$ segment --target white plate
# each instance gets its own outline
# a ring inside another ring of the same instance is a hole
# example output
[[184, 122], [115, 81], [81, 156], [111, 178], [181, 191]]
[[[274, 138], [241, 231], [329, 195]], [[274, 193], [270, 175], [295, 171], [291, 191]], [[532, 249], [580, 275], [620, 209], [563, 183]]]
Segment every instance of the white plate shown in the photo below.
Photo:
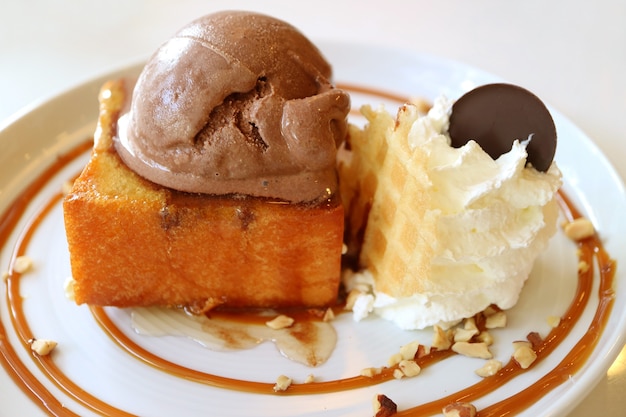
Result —
[[[169, 416], [179, 413], [189, 416], [221, 415], [226, 416], [358, 416], [371, 415], [371, 400], [375, 393], [384, 393], [398, 403], [399, 411], [448, 394], [478, 381], [473, 372], [482, 362], [458, 357], [425, 369], [418, 377], [355, 390], [321, 395], [287, 396], [248, 394], [209, 387], [165, 374], [131, 357], [104, 334], [86, 306], [76, 307], [64, 295], [63, 284], [70, 272], [60, 204], [56, 204], [37, 231], [27, 253], [34, 259], [36, 269], [22, 278], [21, 288], [26, 314], [33, 333], [60, 342], [53, 359], [63, 373], [92, 395], [126, 412], [146, 416]], [[340, 337], [335, 351], [328, 362], [314, 370], [282, 358], [270, 342], [247, 351], [212, 352], [185, 338], [138, 336], [130, 328], [128, 311], [109, 309], [110, 316], [129, 337], [153, 352], [190, 367], [222, 375], [272, 383], [280, 373], [301, 381], [312, 372], [320, 381], [358, 375], [362, 368], [385, 365], [402, 344], [417, 339], [429, 345], [432, 331], [407, 332], [374, 317], [357, 324], [345, 313], [334, 324]], [[105, 79], [138, 74], [139, 64], [96, 79], [28, 110], [0, 129], [0, 213], [5, 211], [15, 197], [61, 154], [92, 134], [97, 114], [97, 91]], [[334, 66], [336, 81], [373, 88], [403, 96], [433, 98], [441, 93], [453, 98], [476, 86], [500, 79], [456, 62], [394, 50], [351, 44], [326, 43], [321, 47]], [[556, 159], [564, 174], [565, 190], [582, 212], [594, 222], [610, 254], [622, 265], [626, 263], [623, 249], [626, 245], [626, 196], [618, 176], [589, 138], [556, 111], [552, 112], [560, 134]], [[497, 342], [493, 349], [498, 359], [508, 360], [511, 341], [524, 338], [529, 331], [548, 332], [547, 316], [560, 316], [569, 305], [576, 282], [575, 247], [559, 233], [538, 261], [517, 306], [509, 312], [509, 327], [495, 333]], [[523, 412], [523, 416], [563, 415], [574, 407], [607, 370], [623, 346], [626, 329], [626, 308], [625, 274], [618, 269], [614, 309], [592, 356], [580, 371]], [[474, 403], [480, 408], [512, 394], [531, 384], [555, 366], [585, 332], [598, 299], [595, 294], [578, 324], [558, 349], [537, 367]], [[0, 302], [0, 317], [9, 339], [3, 342], [12, 345], [25, 365], [67, 408], [80, 415], [96, 415], [52, 385], [35, 365], [28, 351], [18, 342], [4, 296]], [[86, 162], [86, 154], [53, 178], [33, 200], [5, 247], [1, 247], [0, 268], [6, 271], [19, 232], [38, 207], [53, 195]], [[5, 372], [0, 372], [1, 416], [44, 414], [12, 381]], [[384, 101], [378, 96], [354, 95], [353, 103]]]

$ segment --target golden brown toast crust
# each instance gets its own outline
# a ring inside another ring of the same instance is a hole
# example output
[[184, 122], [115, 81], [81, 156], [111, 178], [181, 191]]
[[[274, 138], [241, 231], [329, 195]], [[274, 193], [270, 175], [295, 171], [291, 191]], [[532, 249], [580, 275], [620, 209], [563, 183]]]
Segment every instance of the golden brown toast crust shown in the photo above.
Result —
[[313, 207], [297, 204], [288, 204], [256, 198], [186, 194], [158, 186], [138, 176], [124, 165], [112, 146], [112, 135], [125, 93], [123, 83], [119, 81], [104, 85], [100, 96], [101, 111], [91, 158], [64, 201], [64, 213], [76, 302], [95, 305], [130, 306], [190, 306], [202, 309], [220, 305], [235, 307], [262, 307], [327, 306], [335, 303], [339, 284], [343, 230], [343, 207], [337, 200]]

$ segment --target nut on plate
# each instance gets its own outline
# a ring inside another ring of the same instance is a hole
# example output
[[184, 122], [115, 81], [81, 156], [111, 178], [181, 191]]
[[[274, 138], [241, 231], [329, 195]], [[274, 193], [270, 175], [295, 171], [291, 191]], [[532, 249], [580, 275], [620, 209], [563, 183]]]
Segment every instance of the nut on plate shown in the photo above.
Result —
[[591, 221], [583, 217], [581, 217], [567, 223], [563, 227], [566, 236], [570, 239], [574, 241], [578, 241], [590, 237], [595, 233], [595, 229]]
[[421, 367], [413, 360], [402, 360], [398, 365], [399, 368], [402, 372], [404, 376], [409, 377], [413, 377], [418, 375], [421, 371]]
[[457, 342], [452, 345], [452, 350], [457, 353], [472, 358], [491, 359], [493, 356], [488, 347], [486, 343], [482, 342], [468, 343], [470, 342]]
[[294, 321], [294, 319], [290, 317], [284, 315], [280, 315], [267, 322], [266, 321], [266, 325], [272, 329], [277, 330], [287, 328], [293, 325]]
[[391, 399], [386, 396], [382, 394], [378, 394], [374, 396], [372, 403], [375, 417], [389, 417], [397, 413], [397, 406]]
[[361, 370], [360, 375], [362, 376], [371, 378], [382, 373], [382, 368], [378, 367], [369, 367]]
[[273, 389], [275, 392], [284, 391], [288, 389], [288, 388], [292, 383], [292, 379], [284, 375], [280, 375], [277, 379]]
[[505, 311], [499, 311], [486, 317], [485, 322], [485, 328], [490, 329], [502, 328], [506, 326], [507, 322], [507, 317]]
[[474, 372], [479, 376], [485, 378], [494, 375], [502, 369], [503, 365], [501, 361], [495, 359], [487, 360], [483, 366]]
[[513, 359], [517, 362], [522, 369], [527, 369], [537, 359], [537, 355], [530, 344], [518, 344], [515, 348], [513, 355]]
[[452, 331], [448, 330], [447, 331], [436, 325], [433, 327], [434, 331], [432, 346], [438, 350], [445, 350], [449, 349], [452, 344], [453, 336]]
[[50, 354], [56, 347], [58, 343], [56, 341], [45, 339], [30, 339], [29, 342], [31, 350], [36, 353], [40, 356], [45, 356]]
[[475, 417], [477, 412], [476, 408], [473, 404], [464, 402], [457, 402], [446, 405], [442, 410], [444, 417]]
[[16, 257], [13, 266], [13, 271], [21, 274], [27, 272], [32, 269], [33, 265], [33, 260], [29, 257], [25, 255], [20, 256]]

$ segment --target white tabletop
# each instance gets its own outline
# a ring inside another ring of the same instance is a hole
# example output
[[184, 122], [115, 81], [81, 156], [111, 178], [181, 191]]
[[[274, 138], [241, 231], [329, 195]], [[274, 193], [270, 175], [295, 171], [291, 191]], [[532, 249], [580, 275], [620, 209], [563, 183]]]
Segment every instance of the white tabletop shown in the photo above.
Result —
[[[626, 23], [626, 2], [618, 0], [527, 0], [523, 2], [507, 2], [498, 0], [398, 1], [356, 1], [318, 0], [314, 2], [276, 1], [112, 0], [97, 2], [74, 0], [49, 0], [11, 1], [5, 0], [0, 3], [0, 126], [27, 106], [111, 69], [146, 57], [179, 28], [196, 17], [218, 9], [244, 9], [261, 11], [283, 19], [293, 24], [314, 40], [341, 40], [390, 46], [452, 58], [483, 69], [531, 90], [570, 119], [591, 137], [616, 168], [622, 178], [626, 178], [626, 164], [621, 160], [626, 154]], [[626, 348], [598, 385], [570, 416], [577, 417], [600, 416], [609, 417], [623, 416], [626, 408]]]

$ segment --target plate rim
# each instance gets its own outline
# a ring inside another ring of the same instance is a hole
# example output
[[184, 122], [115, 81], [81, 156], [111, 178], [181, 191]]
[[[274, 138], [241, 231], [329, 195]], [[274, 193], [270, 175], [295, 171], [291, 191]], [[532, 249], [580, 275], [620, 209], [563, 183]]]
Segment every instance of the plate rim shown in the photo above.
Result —
[[[145, 62], [145, 58], [138, 58], [85, 80], [68, 89], [34, 101], [12, 115], [0, 122], [0, 143], [9, 139], [11, 129], [19, 128], [20, 123], [26, 123], [44, 109], [53, 107], [63, 100], [68, 100], [77, 95], [82, 95], [86, 89], [92, 89], [110, 78], [139, 72]], [[611, 345], [602, 349], [602, 361], [596, 360], [592, 366], [586, 363], [585, 375], [592, 375], [595, 380], [591, 385], [573, 387], [572, 394], [577, 394], [572, 402], [570, 397], [568, 404], [564, 404], [566, 399], [562, 397], [554, 403], [555, 412], [570, 411], [583, 400], [591, 390], [601, 379], [608, 368], [615, 360], [626, 343], [626, 332], [618, 332], [615, 336]], [[501, 79], [495, 75], [464, 63], [435, 55], [417, 53], [398, 48], [379, 45], [368, 45], [351, 42], [321, 41], [317, 43], [323, 53], [329, 44], [336, 48], [348, 48], [366, 50], [370, 52], [387, 51], [384, 53], [401, 54], [437, 61], [445, 65], [458, 66], [468, 68], [489, 78]], [[590, 136], [557, 110], [548, 104], [550, 111], [578, 131], [586, 147], [594, 150], [596, 157], [601, 158], [601, 163], [606, 169], [619, 193], [624, 197], [624, 181], [599, 147]], [[619, 314], [618, 327], [622, 329], [626, 328], [626, 309]], [[617, 271], [615, 285], [619, 285], [623, 279]], [[615, 315], [620, 313], [614, 310], [610, 314]], [[95, 112], [92, 122], [95, 126]], [[605, 329], [603, 335], [607, 333]]]

